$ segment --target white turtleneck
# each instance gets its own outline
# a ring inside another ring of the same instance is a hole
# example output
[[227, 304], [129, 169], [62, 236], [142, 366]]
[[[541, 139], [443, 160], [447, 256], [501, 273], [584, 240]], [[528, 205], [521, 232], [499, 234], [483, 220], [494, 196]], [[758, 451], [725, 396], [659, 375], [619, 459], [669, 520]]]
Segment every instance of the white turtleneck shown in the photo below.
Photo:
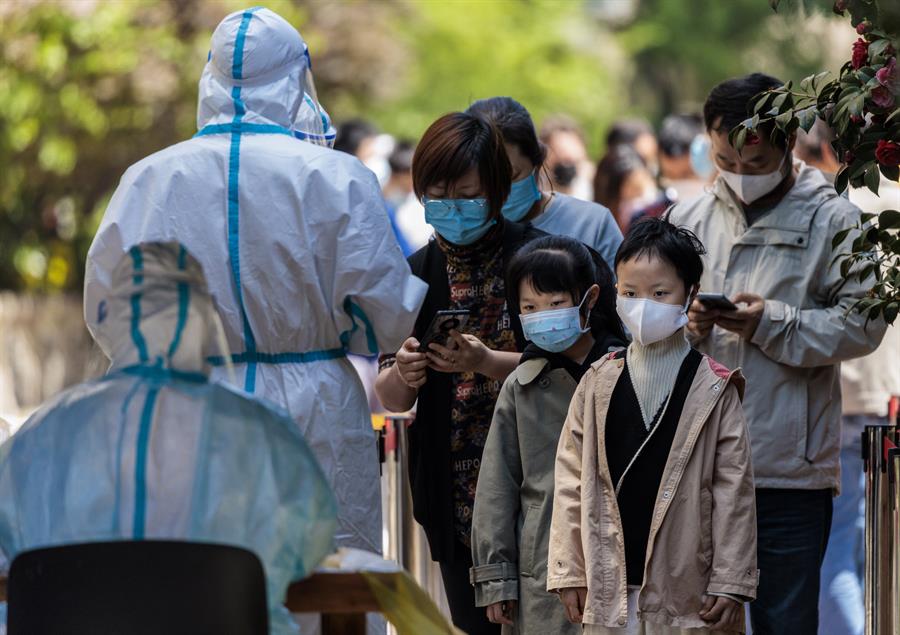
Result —
[[627, 364], [632, 383], [639, 403], [644, 423], [648, 429], [656, 415], [672, 391], [682, 363], [690, 350], [683, 327], [666, 339], [644, 346], [635, 341], [629, 345], [627, 353]]

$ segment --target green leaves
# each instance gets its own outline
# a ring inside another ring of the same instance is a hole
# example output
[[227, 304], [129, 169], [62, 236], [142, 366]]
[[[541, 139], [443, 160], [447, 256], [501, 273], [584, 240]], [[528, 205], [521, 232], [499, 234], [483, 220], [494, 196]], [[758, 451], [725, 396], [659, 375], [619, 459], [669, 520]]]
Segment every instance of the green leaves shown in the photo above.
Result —
[[897, 320], [900, 307], [900, 210], [886, 210], [878, 214], [863, 214], [855, 225], [837, 232], [832, 240], [832, 248], [836, 251], [847, 246], [847, 242], [851, 235], [855, 235], [849, 246], [851, 251], [843, 251], [837, 254], [834, 261], [840, 263], [839, 270], [843, 279], [854, 279], [861, 283], [871, 282], [871, 288], [867, 297], [855, 303], [851, 309], [862, 313], [870, 320], [882, 316], [889, 324]]
[[887, 210], [880, 213], [878, 217], [878, 225], [879, 229], [883, 230], [900, 229], [900, 211], [896, 210]]

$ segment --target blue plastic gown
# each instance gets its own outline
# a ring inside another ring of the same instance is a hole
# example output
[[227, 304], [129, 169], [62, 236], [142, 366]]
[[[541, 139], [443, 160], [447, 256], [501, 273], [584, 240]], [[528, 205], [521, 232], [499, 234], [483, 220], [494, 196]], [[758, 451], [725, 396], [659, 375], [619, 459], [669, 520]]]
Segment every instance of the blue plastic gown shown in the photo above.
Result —
[[0, 450], [0, 547], [9, 561], [23, 550], [60, 544], [121, 539], [182, 539], [240, 545], [254, 551], [265, 566], [272, 633], [296, 632], [296, 626], [282, 605], [289, 582], [306, 576], [332, 548], [336, 521], [336, 504], [325, 477], [294, 421], [279, 409], [207, 378], [206, 357], [214, 352], [216, 314], [199, 265], [181, 246], [152, 244], [133, 248], [111, 275], [112, 289], [95, 333], [112, 358], [112, 368], [105, 378], [73, 387], [41, 407]]

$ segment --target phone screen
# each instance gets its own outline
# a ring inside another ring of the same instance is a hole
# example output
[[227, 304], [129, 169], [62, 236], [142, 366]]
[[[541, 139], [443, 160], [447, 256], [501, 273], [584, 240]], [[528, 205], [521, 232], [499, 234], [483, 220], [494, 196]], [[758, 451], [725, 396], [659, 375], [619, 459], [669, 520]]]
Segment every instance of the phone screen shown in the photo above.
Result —
[[428, 345], [434, 343], [446, 346], [450, 338], [449, 332], [453, 330], [460, 331], [467, 322], [469, 315], [468, 310], [450, 310], [446, 311], [440, 311], [436, 314], [421, 340], [419, 350], [421, 352], [429, 352]]

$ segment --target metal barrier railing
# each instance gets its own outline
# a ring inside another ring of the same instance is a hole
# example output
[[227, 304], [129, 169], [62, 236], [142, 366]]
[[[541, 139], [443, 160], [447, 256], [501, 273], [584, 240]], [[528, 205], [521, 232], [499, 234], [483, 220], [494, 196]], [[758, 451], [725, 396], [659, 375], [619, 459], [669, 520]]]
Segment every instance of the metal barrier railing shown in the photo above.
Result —
[[864, 581], [865, 603], [865, 635], [900, 635], [900, 448], [900, 428], [896, 416], [896, 401], [892, 400], [891, 416], [889, 421], [896, 422], [886, 425], [866, 426], [862, 438], [862, 455], [865, 474], [865, 558]]
[[386, 558], [397, 561], [429, 595], [444, 615], [450, 616], [438, 563], [432, 561], [424, 531], [413, 518], [411, 492], [407, 460], [408, 456], [408, 443], [407, 428], [413, 421], [412, 417], [404, 415], [386, 415], [380, 434], [382, 472], [384, 543], [384, 554]]

